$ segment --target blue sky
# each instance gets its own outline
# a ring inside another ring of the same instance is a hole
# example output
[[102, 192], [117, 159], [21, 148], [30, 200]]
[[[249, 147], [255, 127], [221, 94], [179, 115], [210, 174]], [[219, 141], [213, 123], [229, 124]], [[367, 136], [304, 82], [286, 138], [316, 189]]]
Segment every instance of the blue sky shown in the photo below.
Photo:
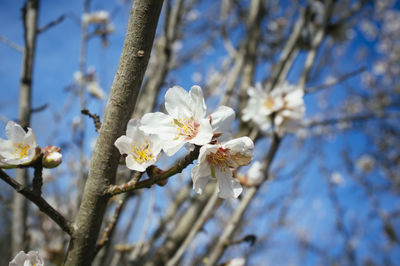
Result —
[[[32, 126], [38, 138], [39, 145], [43, 146], [51, 144], [59, 145], [72, 140], [70, 125], [75, 117], [80, 117], [79, 102], [75, 101], [67, 112], [62, 113], [62, 121], [54, 121], [53, 115], [61, 110], [66, 101], [72, 94], [64, 89], [73, 82], [73, 72], [78, 70], [78, 60], [80, 48], [80, 28], [78, 23], [82, 9], [82, 1], [55, 1], [47, 0], [41, 2], [39, 27], [64, 14], [68, 15], [66, 19], [58, 25], [38, 36], [33, 83], [33, 108], [48, 103], [49, 107], [44, 111], [33, 115]], [[351, 158], [357, 158], [368, 150], [368, 140], [362, 131], [355, 130], [336, 135], [333, 139], [322, 138], [319, 153], [304, 168], [304, 179], [299, 186], [302, 193], [290, 208], [288, 216], [297, 222], [296, 227], [306, 227], [312, 234], [311, 239], [323, 247], [332, 248], [332, 243], [341, 243], [341, 236], [335, 236], [335, 223], [333, 210], [327, 195], [326, 182], [318, 166], [324, 163], [329, 170], [336, 169], [347, 179], [345, 185], [336, 190], [339, 200], [345, 207], [345, 218], [353, 227], [354, 216], [364, 217], [363, 221], [369, 221], [370, 208], [363, 191], [352, 179], [346, 177], [348, 173], [344, 166], [340, 152], [347, 146], [351, 147]], [[115, 1], [92, 1], [91, 9], [118, 10], [112, 21], [115, 26], [115, 33], [109, 36], [109, 47], [103, 47], [99, 38], [93, 38], [89, 43], [87, 66], [95, 66], [101, 86], [108, 95], [121, 53], [130, 5], [116, 2]], [[0, 127], [0, 137], [4, 137], [5, 118], [15, 120], [18, 116], [18, 90], [22, 56], [20, 52], [16, 51], [0, 42]], [[210, 53], [184, 68], [176, 70], [169, 79], [187, 89], [193, 85], [192, 74], [199, 71], [204, 77], [212, 67], [219, 67], [220, 59], [226, 54], [221, 41], [217, 41], [214, 48]], [[7, 25], [0, 28], [0, 35], [19, 45], [23, 45], [23, 33], [20, 10], [24, 1], [10, 1], [0, 1], [0, 25]], [[257, 199], [265, 206], [271, 201], [280, 197], [284, 200], [289, 188], [294, 187], [294, 177], [283, 178], [284, 174], [299, 166], [295, 164], [276, 176], [278, 181], [265, 184]], [[355, 61], [355, 50], [361, 46], [373, 49], [374, 43], [366, 40], [358, 30], [356, 37], [341, 58], [340, 73], [354, 70], [360, 67]], [[274, 241], [280, 242], [276, 249], [271, 247], [267, 256], [269, 261], [289, 265], [289, 258], [285, 258], [285, 240], [294, 241], [293, 233], [277, 232]], [[381, 225], [378, 219], [368, 224], [361, 239], [360, 254], [370, 252], [376, 238], [382, 241]], [[290, 136], [284, 143], [282, 150], [278, 152], [277, 165], [282, 160], [297, 160], [304, 157], [307, 151], [293, 148], [294, 137]], [[251, 225], [265, 229], [279, 216], [279, 209], [275, 209], [270, 215], [263, 215]], [[334, 106], [346, 96], [345, 86], [341, 84], [329, 89], [335, 92], [329, 102], [329, 106]], [[307, 116], [314, 115], [319, 110], [317, 94], [306, 96]], [[399, 203], [398, 195], [385, 194], [378, 196], [383, 206], [389, 210]], [[90, 153], [90, 142], [96, 136], [92, 122], [86, 117], [86, 151]], [[106, 102], [91, 98], [88, 105], [90, 111], [102, 115]], [[290, 73], [289, 80], [296, 80], [304, 54]], [[262, 81], [268, 68], [263, 65], [257, 69], [256, 81]], [[386, 182], [380, 173], [376, 171], [364, 177], [380, 182]], [[66, 149], [64, 161], [72, 160], [77, 148]], [[269, 143], [264, 141], [259, 144], [261, 148], [256, 150], [256, 157], [261, 157]], [[175, 189], [182, 181], [176, 177], [168, 183], [167, 189]], [[352, 87], [360, 83], [360, 77], [355, 77], [344, 83]], [[59, 131], [53, 143], [47, 143], [55, 127]], [[311, 254], [307, 260], [310, 265], [315, 265], [319, 258]], [[391, 255], [394, 260], [399, 258], [399, 249], [397, 245], [392, 251]], [[163, 188], [156, 188], [157, 199], [164, 197]], [[309, 141], [302, 149], [313, 149], [316, 142]], [[240, 41], [241, 29], [235, 32], [234, 42]], [[195, 45], [198, 41], [195, 37], [183, 45]], [[141, 208], [141, 212], [144, 216], [148, 207], [145, 203]], [[207, 101], [213, 109], [217, 99]], [[166, 165], [171, 162], [163, 157], [161, 165]], [[311, 84], [321, 84], [324, 80], [316, 79]], [[227, 253], [226, 259], [239, 249], [235, 247], [231, 253]], [[339, 251], [334, 249], [330, 251], [333, 258]], [[243, 231], [250, 233], [254, 231], [251, 226]], [[129, 239], [134, 242], [140, 236], [134, 235]], [[205, 2], [202, 12], [207, 10], [209, 2]], [[152, 220], [151, 228], [157, 224], [157, 219]], [[189, 178], [188, 169], [184, 173], [184, 178]], [[379, 254], [371, 254], [380, 262]], [[145, 198], [148, 203], [150, 193], [146, 193]], [[372, 53], [369, 60], [379, 55]], [[366, 61], [367, 67], [371, 67], [371, 61]], [[133, 204], [127, 208], [132, 212]], [[335, 115], [338, 113], [329, 113], [326, 115]], [[165, 207], [158, 202], [160, 208]]]

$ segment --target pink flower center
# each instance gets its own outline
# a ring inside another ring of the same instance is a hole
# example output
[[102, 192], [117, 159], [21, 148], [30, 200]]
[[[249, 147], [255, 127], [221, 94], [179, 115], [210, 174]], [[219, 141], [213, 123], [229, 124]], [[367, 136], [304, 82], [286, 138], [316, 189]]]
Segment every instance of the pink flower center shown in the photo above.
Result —
[[206, 158], [209, 164], [220, 168], [221, 169], [225, 169], [234, 167], [234, 164], [231, 158], [230, 150], [228, 149], [223, 149], [221, 146], [217, 151], [216, 153], [209, 153]]
[[172, 123], [176, 126], [178, 133], [175, 139], [177, 139], [181, 137], [185, 140], [190, 140], [194, 138], [197, 134], [200, 126], [192, 117], [188, 118], [184, 118], [174, 119]]

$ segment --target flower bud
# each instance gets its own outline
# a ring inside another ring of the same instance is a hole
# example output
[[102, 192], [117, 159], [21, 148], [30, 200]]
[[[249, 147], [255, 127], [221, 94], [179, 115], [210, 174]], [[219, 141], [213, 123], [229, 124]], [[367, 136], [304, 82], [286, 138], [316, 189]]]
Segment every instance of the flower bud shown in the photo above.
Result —
[[61, 149], [59, 147], [53, 146], [47, 146], [42, 150], [43, 152], [43, 156], [42, 163], [43, 167], [48, 168], [54, 168], [61, 164], [62, 160], [62, 154], [60, 153]]

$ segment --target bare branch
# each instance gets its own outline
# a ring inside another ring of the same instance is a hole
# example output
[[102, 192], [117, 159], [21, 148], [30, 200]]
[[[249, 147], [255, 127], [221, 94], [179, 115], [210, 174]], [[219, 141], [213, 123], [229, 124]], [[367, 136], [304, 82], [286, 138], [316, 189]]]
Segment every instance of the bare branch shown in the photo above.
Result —
[[84, 115], [86, 115], [93, 119], [94, 124], [95, 126], [96, 132], [100, 132], [99, 131], [101, 127], [100, 115], [99, 117], [99, 115], [90, 113], [88, 109], [82, 109], [81, 112]]
[[110, 196], [118, 195], [118, 194], [139, 189], [151, 187], [153, 185], [167, 179], [172, 176], [183, 171], [187, 166], [193, 163], [193, 161], [197, 159], [199, 154], [200, 146], [195, 146], [195, 149], [183, 158], [177, 162], [174, 166], [169, 169], [164, 171], [154, 166], [150, 166], [146, 171], [149, 177], [150, 178], [136, 183], [130, 182], [120, 185], [112, 185], [105, 191], [105, 195]]
[[64, 14], [60, 16], [56, 19], [50, 22], [42, 27], [37, 29], [37, 34], [43, 33], [44, 32], [60, 23], [66, 18], [66, 15]]
[[67, 221], [65, 217], [51, 206], [47, 202], [46, 200], [29, 189], [23, 186], [5, 173], [4, 171], [0, 169], [0, 178], [12, 187], [19, 193], [32, 202], [45, 214], [56, 223], [58, 224], [63, 231], [72, 236], [72, 231], [71, 222]]
[[15, 49], [17, 51], [22, 53], [24, 50], [25, 49], [21, 46], [9, 40], [5, 37], [1, 35], [0, 36], [0, 42], [1, 42], [13, 49]]
[[328, 87], [330, 87], [340, 83], [363, 72], [367, 69], [365, 66], [362, 67], [354, 71], [344, 74], [337, 78], [330, 80], [327, 82], [323, 84], [315, 86], [305, 90], [306, 93], [312, 93]]

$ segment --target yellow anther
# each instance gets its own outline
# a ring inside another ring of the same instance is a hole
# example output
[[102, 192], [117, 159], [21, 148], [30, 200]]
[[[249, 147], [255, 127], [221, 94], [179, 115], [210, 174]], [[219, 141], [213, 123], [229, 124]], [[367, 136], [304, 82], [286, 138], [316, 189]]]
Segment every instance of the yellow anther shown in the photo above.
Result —
[[18, 144], [13, 144], [14, 148], [15, 148], [13, 153], [15, 158], [20, 159], [27, 156], [28, 155], [28, 151], [30, 147], [29, 145], [22, 143], [16, 143]]
[[186, 140], [190, 140], [196, 136], [198, 132], [199, 124], [195, 122], [193, 118], [182, 118], [176, 119], [174, 118], [172, 123], [176, 126], [178, 133], [176, 137], [173, 139], [178, 139], [182, 137]]
[[214, 167], [217, 167], [222, 170], [225, 171], [229, 168], [235, 167], [234, 166], [234, 164], [231, 158], [231, 156], [228, 149], [219, 148], [216, 153], [211, 153], [207, 155], [207, 160], [212, 168], [210, 169], [212, 170], [216, 168]]
[[140, 164], [141, 164], [150, 160], [154, 157], [153, 156], [150, 149], [149, 150], [150, 143], [148, 142], [144, 145], [137, 145], [137, 143], [135, 141], [134, 144], [131, 151], [132, 151], [132, 155], [135, 160]]
[[271, 97], [267, 97], [267, 98], [264, 103], [265, 107], [269, 108], [267, 109], [272, 109], [275, 105], [274, 99]]

